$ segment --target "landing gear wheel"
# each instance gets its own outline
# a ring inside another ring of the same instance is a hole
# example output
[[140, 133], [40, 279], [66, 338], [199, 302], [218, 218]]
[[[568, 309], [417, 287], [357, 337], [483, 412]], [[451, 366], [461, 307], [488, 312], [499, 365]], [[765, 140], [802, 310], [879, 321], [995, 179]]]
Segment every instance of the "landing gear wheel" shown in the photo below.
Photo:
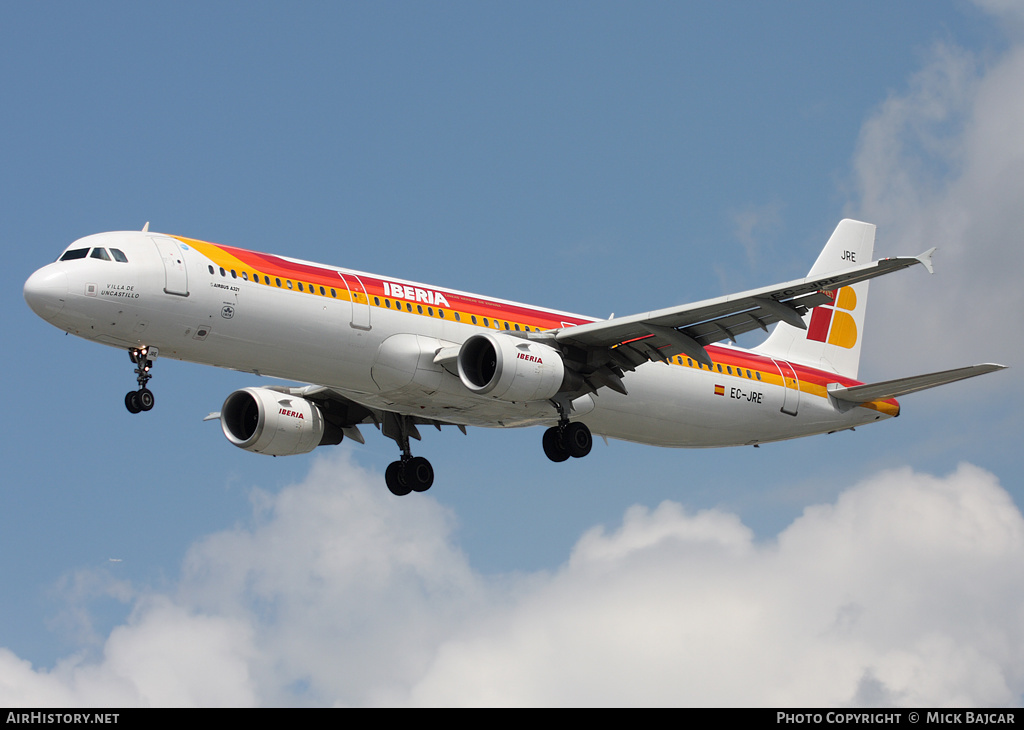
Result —
[[562, 462], [568, 459], [570, 455], [563, 432], [559, 427], [551, 427], [544, 432], [542, 443], [545, 455], [553, 462]]
[[133, 414], [142, 411], [149, 411], [154, 407], [155, 399], [152, 392], [147, 388], [147, 384], [152, 377], [151, 371], [154, 361], [158, 355], [158, 348], [148, 347], [129, 349], [129, 356], [132, 363], [136, 365], [135, 372], [137, 376], [138, 390], [127, 394], [125, 398], [126, 408]]
[[139, 408], [143, 411], [148, 411], [152, 409], [155, 403], [155, 399], [153, 394], [148, 388], [142, 388], [137, 393], [137, 400]]
[[135, 414], [139, 413], [142, 409], [141, 405], [140, 405], [137, 391], [129, 391], [125, 397], [125, 404], [126, 408], [130, 413]]
[[406, 473], [405, 464], [401, 461], [396, 461], [389, 464], [385, 473], [385, 480], [388, 488], [395, 496], [406, 496], [412, 491], [412, 487], [408, 485], [406, 478]]
[[406, 481], [413, 491], [418, 492], [425, 492], [432, 486], [434, 479], [434, 472], [431, 464], [425, 457], [414, 457], [405, 464], [405, 471]]
[[567, 449], [569, 455], [575, 458], [582, 458], [590, 453], [593, 443], [592, 435], [588, 427], [582, 423], [577, 422], [568, 424], [565, 429], [564, 438]]

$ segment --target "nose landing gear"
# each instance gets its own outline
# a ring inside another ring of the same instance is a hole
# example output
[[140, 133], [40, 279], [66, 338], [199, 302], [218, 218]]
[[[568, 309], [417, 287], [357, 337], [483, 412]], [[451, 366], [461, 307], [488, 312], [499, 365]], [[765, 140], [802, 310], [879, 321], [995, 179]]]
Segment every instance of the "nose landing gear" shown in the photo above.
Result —
[[135, 371], [139, 388], [137, 391], [129, 391], [125, 397], [125, 407], [132, 414], [151, 410], [156, 402], [153, 393], [145, 386], [153, 376], [149, 373], [158, 354], [157, 348], [143, 347], [129, 350], [130, 359], [136, 366]]

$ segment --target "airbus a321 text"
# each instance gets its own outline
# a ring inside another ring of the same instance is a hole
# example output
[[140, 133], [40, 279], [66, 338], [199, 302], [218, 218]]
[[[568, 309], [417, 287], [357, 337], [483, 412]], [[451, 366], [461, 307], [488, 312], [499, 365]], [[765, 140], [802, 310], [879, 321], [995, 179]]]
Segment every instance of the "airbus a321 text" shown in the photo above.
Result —
[[[857, 379], [869, 279], [920, 264], [930, 271], [933, 249], [918, 256], [872, 260], [876, 226], [843, 219], [805, 278], [690, 304], [605, 320], [176, 236], [143, 231], [103, 233], [82, 238], [26, 280], [23, 293], [32, 310], [55, 327], [96, 342], [128, 350], [139, 386], [124, 397], [129, 412], [150, 411], [155, 399], [148, 385], [157, 355], [306, 383], [244, 388], [229, 394], [216, 418], [229, 442], [245, 450], [272, 455], [300, 454], [348, 438], [364, 443], [360, 426], [371, 424], [396, 442], [402, 456], [386, 468], [387, 487], [397, 495], [429, 489], [435, 477], [427, 459], [411, 456], [410, 443], [424, 426], [545, 427], [543, 452], [554, 462], [588, 455], [595, 435], [667, 447], [714, 447], [750, 445], [848, 429], [899, 415], [897, 396], [1001, 369], [1002, 365], [984, 364], [870, 384]], [[762, 345], [749, 350], [735, 346], [735, 336], [774, 325]]]

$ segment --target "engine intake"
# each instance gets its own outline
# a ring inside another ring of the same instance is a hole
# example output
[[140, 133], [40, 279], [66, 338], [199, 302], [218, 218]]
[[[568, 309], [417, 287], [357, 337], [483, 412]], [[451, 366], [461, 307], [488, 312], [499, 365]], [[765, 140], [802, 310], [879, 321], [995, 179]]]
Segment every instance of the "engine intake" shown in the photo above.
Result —
[[321, 443], [325, 429], [325, 422], [319, 408], [308, 400], [265, 388], [251, 387], [232, 392], [224, 402], [221, 413], [222, 430], [229, 441], [238, 447], [252, 452], [280, 456], [308, 453]]
[[481, 333], [469, 337], [460, 348], [457, 363], [460, 380], [471, 392], [510, 402], [536, 401], [550, 399], [561, 390], [567, 374], [561, 354], [555, 348], [535, 342], [493, 333]]

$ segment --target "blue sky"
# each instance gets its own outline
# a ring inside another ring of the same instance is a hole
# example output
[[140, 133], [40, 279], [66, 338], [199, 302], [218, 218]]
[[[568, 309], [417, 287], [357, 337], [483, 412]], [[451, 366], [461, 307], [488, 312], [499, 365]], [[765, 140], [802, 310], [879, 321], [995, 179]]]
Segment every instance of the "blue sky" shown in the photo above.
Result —
[[[906, 398], [902, 417], [869, 429], [754, 449], [675, 451], [600, 440], [588, 459], [551, 465], [540, 450], [540, 430], [430, 433], [414, 450], [430, 458], [439, 476], [429, 495], [395, 502], [382, 485], [395, 445], [380, 436], [298, 457], [269, 459], [234, 449], [204, 416], [255, 377], [164, 360], [155, 368], [156, 409], [142, 418], [127, 415], [121, 398], [134, 381], [126, 354], [65, 336], [34, 316], [21, 298], [23, 280], [76, 238], [104, 230], [152, 229], [599, 316], [628, 314], [802, 276], [842, 216], [879, 223], [876, 256], [914, 254], [938, 244], [935, 277], [913, 270], [873, 283], [861, 377], [883, 379], [989, 360], [1018, 365], [1024, 137], [1024, 15], [995, 2], [842, 3], [411, 3], [35, 4], [8, 9], [0, 34], [0, 222], [8, 398], [0, 535], [0, 695], [4, 704], [805, 704], [1020, 703], [1024, 686], [1024, 605], [1017, 577], [1024, 560], [1020, 445], [1022, 392], [1014, 370]], [[759, 657], [797, 657], [783, 679], [740, 651], [727, 663], [728, 636], [743, 636]], [[967, 655], [1003, 682], [972, 684], [956, 673]], [[994, 627], [1009, 655], [986, 649], [971, 622]], [[616, 675], [623, 667], [656, 668], [669, 685]], [[850, 629], [836, 644], [817, 641], [813, 622]], [[729, 608], [754, 605], [778, 623], [738, 618]], [[644, 654], [640, 625], [672, 654]], [[911, 574], [911, 601], [891, 596]], [[959, 607], [959, 585], [969, 585], [975, 602]], [[205, 685], [197, 666], [225, 668]], [[542, 684], [540, 666], [563, 669]], [[680, 635], [687, 620], [702, 632]]]

